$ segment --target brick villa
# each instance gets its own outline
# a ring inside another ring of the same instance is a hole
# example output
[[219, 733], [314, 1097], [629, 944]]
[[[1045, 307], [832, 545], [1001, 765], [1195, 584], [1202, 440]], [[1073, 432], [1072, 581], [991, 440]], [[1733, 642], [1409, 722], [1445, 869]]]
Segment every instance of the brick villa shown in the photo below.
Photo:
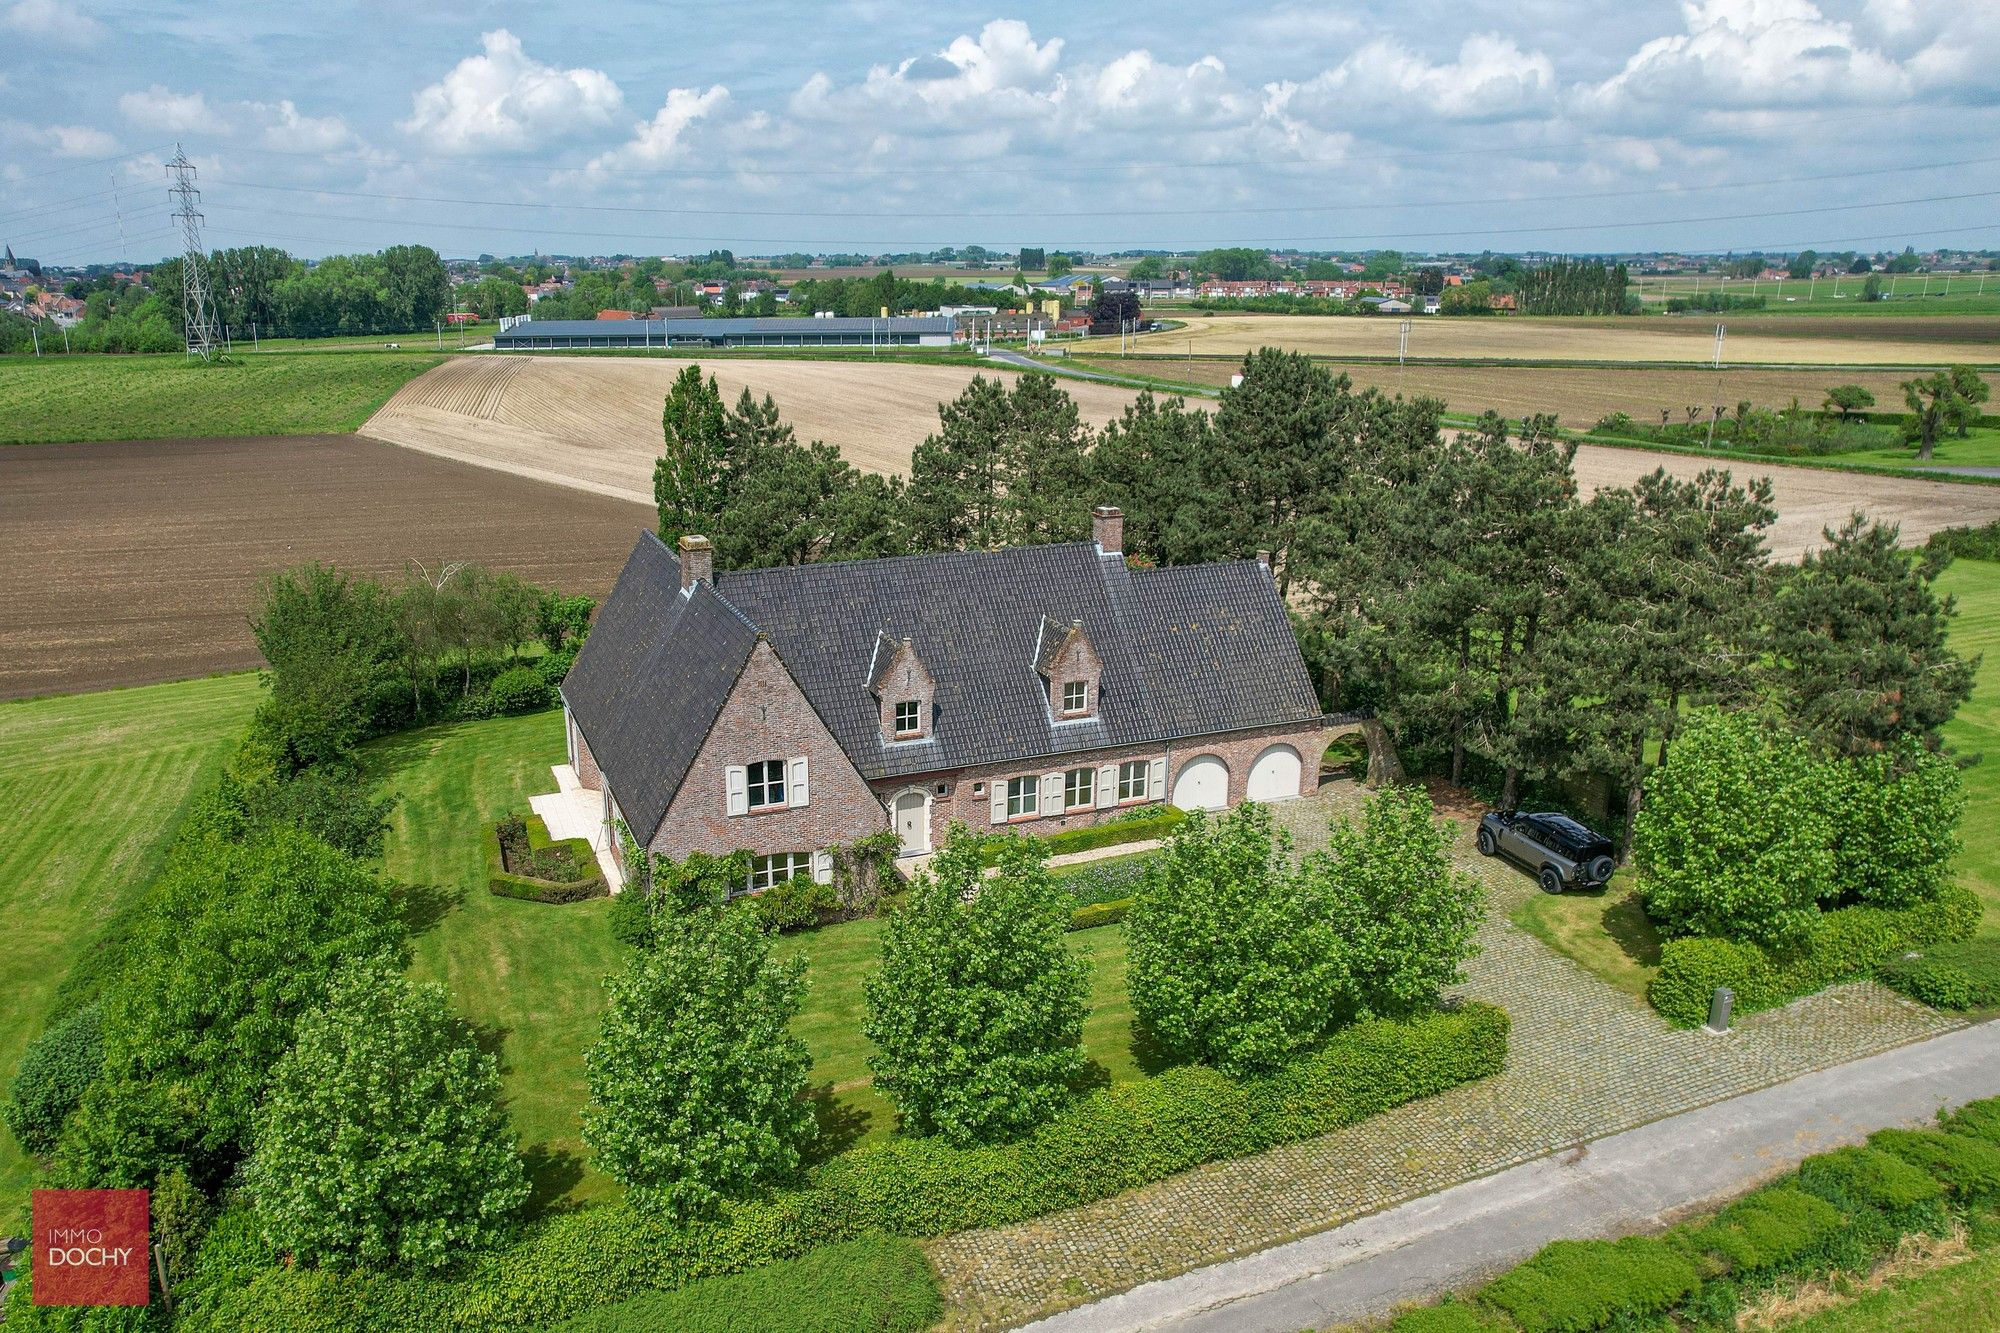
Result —
[[650, 533], [642, 534], [563, 688], [569, 761], [601, 824], [622, 818], [638, 843], [661, 855], [753, 853], [752, 891], [798, 874], [829, 874], [827, 848], [893, 827], [907, 856], [931, 852], [953, 823], [1048, 834], [1157, 802], [1195, 809], [1308, 795], [1316, 781], [1322, 713], [1267, 565], [1259, 560], [1164, 568], [1128, 568], [1118, 509], [1094, 510], [1094, 541], [715, 573], [707, 539], [683, 537], [677, 554]]

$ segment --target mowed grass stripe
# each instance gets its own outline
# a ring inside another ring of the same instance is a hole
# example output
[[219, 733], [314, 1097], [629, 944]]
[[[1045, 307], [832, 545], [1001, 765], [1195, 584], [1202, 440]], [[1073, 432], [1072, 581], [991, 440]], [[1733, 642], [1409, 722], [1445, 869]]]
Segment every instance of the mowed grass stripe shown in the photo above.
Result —
[[1972, 694], [1943, 733], [1949, 747], [1964, 759], [1979, 758], [1962, 772], [1967, 806], [1959, 829], [1964, 846], [1956, 867], [1962, 882], [1979, 894], [1986, 905], [1983, 932], [2000, 935], [2000, 563], [1959, 559], [1949, 567], [1939, 581], [1940, 590], [1955, 597], [1957, 614], [1950, 631], [1951, 644], [1960, 654], [1982, 658]]
[[[0, 1086], [10, 1082], [28, 1042], [41, 1030], [57, 989], [73, 963], [155, 873], [186, 804], [210, 782], [246, 725], [260, 691], [254, 675], [238, 675], [134, 689], [0, 704], [0, 919], [6, 922], [6, 942], [0, 961]], [[10, 1134], [0, 1133], [0, 1228], [15, 1232], [24, 1221], [33, 1171]]]

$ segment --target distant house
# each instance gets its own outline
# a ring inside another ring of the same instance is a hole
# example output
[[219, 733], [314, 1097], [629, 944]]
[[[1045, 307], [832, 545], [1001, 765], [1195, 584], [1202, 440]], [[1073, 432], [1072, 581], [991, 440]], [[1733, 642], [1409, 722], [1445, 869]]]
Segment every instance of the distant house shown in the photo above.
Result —
[[643, 533], [562, 688], [570, 763], [582, 789], [601, 793], [601, 819], [623, 822], [638, 845], [673, 858], [747, 850], [755, 857], [745, 889], [754, 892], [793, 876], [830, 874], [830, 848], [892, 828], [904, 856], [930, 853], [957, 821], [978, 832], [1010, 828], [1042, 835], [1105, 821], [1129, 809], [1168, 804], [1190, 809], [1301, 797], [1316, 785], [1323, 716], [1268, 565], [1250, 560], [1165, 568], [1129, 567], [1122, 550], [1122, 514], [1100, 506], [1089, 542], [716, 572], [707, 539], [684, 536], [677, 551]]
[[1407, 301], [1392, 297], [1377, 296], [1362, 298], [1362, 303], [1371, 307], [1377, 314], [1407, 314], [1413, 312], [1413, 306]]
[[1497, 312], [1508, 313], [1515, 313], [1518, 308], [1516, 297], [1511, 293], [1502, 293], [1489, 296], [1489, 308]]
[[594, 318], [599, 321], [628, 321], [636, 318], [635, 313], [628, 310], [607, 308], [599, 311]]

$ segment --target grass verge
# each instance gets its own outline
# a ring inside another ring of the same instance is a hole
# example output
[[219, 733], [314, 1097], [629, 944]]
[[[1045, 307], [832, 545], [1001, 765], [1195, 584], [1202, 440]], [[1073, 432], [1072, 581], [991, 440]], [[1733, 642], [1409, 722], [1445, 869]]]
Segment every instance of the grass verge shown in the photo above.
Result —
[[440, 361], [436, 355], [366, 355], [349, 352], [277, 354], [267, 352], [213, 365], [188, 364], [181, 356], [0, 357], [0, 445], [101, 440], [337, 433], [353, 432], [404, 383]]
[[[255, 675], [241, 674], [169, 684], [0, 704], [0, 916], [7, 942], [0, 957], [0, 1095], [4, 1095], [28, 1042], [43, 1029], [60, 983], [111, 920], [155, 874], [186, 802], [209, 783], [250, 718], [260, 691]], [[11, 1135], [0, 1129], [0, 1229], [14, 1234], [25, 1215], [35, 1170]]]

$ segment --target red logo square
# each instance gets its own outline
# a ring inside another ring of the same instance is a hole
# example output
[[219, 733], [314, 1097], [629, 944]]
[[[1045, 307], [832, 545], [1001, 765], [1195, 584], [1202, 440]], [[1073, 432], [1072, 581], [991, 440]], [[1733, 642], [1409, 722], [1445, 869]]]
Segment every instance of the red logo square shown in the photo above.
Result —
[[149, 1302], [149, 1191], [142, 1189], [57, 1189], [32, 1191], [32, 1300], [36, 1306], [144, 1306]]

